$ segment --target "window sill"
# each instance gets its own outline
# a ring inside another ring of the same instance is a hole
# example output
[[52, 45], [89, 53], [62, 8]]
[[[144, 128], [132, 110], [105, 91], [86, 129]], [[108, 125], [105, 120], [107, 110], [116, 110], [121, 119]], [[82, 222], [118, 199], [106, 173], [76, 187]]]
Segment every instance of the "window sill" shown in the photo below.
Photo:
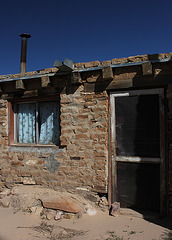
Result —
[[63, 149], [58, 146], [54, 145], [43, 145], [27, 144], [12, 144], [8, 147], [8, 151], [15, 152], [28, 152], [32, 153], [30, 152], [45, 153], [54, 153], [63, 152]]
[[33, 144], [21, 143], [17, 143], [15, 144], [10, 144], [10, 147], [30, 147], [34, 148], [32, 147], [37, 148], [55, 148], [59, 147], [59, 145], [49, 144], [50, 145], [46, 144], [45, 145], [41, 144], [43, 145], [39, 144]]

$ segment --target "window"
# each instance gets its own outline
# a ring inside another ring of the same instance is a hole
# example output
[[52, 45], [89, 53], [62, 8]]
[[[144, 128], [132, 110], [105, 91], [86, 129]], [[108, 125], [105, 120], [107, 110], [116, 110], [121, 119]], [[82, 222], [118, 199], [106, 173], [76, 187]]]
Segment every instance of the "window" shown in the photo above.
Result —
[[14, 143], [29, 144], [51, 145], [51, 144], [55, 145], [59, 145], [59, 103], [56, 99], [56, 101], [46, 101], [24, 102], [13, 103], [14, 120]]
[[150, 157], [159, 158], [160, 150], [160, 135], [159, 124], [160, 126], [159, 117], [159, 94], [150, 94], [148, 95], [127, 96], [115, 97], [116, 115], [116, 152], [117, 156], [131, 156]]

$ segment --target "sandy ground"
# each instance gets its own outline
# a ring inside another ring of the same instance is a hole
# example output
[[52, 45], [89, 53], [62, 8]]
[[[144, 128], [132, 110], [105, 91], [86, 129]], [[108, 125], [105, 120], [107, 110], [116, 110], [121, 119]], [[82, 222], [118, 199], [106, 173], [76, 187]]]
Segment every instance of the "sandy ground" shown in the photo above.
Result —
[[57, 220], [59, 221], [42, 219], [37, 215], [21, 212], [21, 211], [14, 213], [14, 210], [10, 208], [0, 208], [0, 240], [28, 240], [49, 239], [53, 240], [58, 239], [91, 240], [109, 240], [113, 239], [118, 240], [158, 240], [163, 239], [162, 235], [166, 232], [172, 229], [172, 219], [161, 219], [147, 220], [140, 218], [131, 216], [121, 215], [117, 217], [109, 216], [108, 212], [104, 212], [100, 211], [95, 215], [91, 216], [84, 214], [81, 218], [63, 219]]

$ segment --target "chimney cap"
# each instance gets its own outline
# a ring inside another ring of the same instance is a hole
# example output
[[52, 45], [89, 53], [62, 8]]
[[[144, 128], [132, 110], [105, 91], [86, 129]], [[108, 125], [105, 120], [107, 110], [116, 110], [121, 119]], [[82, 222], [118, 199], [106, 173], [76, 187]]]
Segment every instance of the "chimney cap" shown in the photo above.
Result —
[[23, 37], [28, 38], [32, 37], [31, 36], [31, 35], [27, 33], [23, 33], [18, 35], [23, 38]]

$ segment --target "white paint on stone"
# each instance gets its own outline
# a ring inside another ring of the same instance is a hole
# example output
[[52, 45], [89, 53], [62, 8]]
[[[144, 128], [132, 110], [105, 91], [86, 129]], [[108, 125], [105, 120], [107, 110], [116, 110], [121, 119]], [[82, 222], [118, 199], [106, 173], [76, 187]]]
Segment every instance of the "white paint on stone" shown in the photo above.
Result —
[[26, 162], [27, 163], [25, 164], [30, 166], [31, 165], [32, 166], [36, 164], [36, 160], [29, 160]]

